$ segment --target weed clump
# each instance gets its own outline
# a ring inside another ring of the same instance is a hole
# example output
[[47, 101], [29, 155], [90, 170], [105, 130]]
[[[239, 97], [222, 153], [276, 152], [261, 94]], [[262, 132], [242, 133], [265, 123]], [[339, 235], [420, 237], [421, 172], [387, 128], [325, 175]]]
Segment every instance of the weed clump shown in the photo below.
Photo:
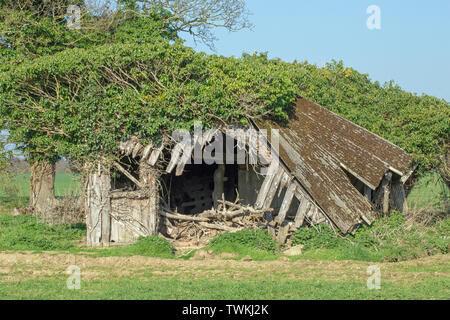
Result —
[[163, 238], [155, 236], [151, 236], [147, 237], [140, 237], [137, 242], [129, 247], [130, 252], [137, 255], [149, 256], [156, 257], [172, 257], [174, 250], [173, 245], [167, 240]]
[[266, 230], [258, 229], [247, 229], [232, 233], [224, 233], [219, 235], [210, 241], [210, 248], [225, 252], [225, 249], [233, 249], [239, 251], [239, 248], [244, 247], [250, 248], [256, 250], [266, 251], [271, 253], [275, 253], [277, 249], [277, 246], [275, 241], [272, 237]]
[[379, 219], [370, 226], [364, 226], [358, 229], [354, 236], [349, 235], [343, 236], [336, 233], [329, 227], [325, 225], [317, 226], [309, 228], [301, 228], [295, 232], [292, 238], [292, 245], [303, 244], [305, 251], [310, 251], [319, 249], [328, 250], [329, 255], [334, 258], [370, 261], [388, 261], [392, 262], [412, 259], [440, 253], [444, 254], [448, 253], [450, 245], [450, 219], [447, 218], [437, 222], [433, 226], [408, 225], [404, 214], [395, 211], [391, 211], [390, 215]]

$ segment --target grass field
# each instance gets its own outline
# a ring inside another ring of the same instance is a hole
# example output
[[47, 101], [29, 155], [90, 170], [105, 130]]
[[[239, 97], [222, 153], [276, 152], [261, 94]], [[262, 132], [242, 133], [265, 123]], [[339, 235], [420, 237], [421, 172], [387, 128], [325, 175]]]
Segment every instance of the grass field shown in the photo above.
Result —
[[[129, 247], [91, 248], [84, 247], [85, 228], [84, 224], [48, 226], [36, 216], [12, 216], [7, 205], [3, 205], [4, 210], [0, 210], [0, 299], [450, 299], [450, 257], [448, 253], [450, 230], [450, 221], [448, 217], [428, 227], [407, 229], [402, 215], [394, 214], [371, 227], [363, 230], [352, 240], [338, 239], [325, 231], [318, 233], [298, 233], [295, 241], [305, 244], [304, 253], [295, 257], [288, 257], [282, 254], [281, 250], [263, 230], [218, 236], [206, 249], [211, 253], [205, 258], [197, 258], [194, 251], [183, 254], [174, 254], [172, 246], [164, 239], [153, 237], [143, 239]], [[418, 206], [427, 206], [430, 201], [439, 204], [443, 194], [438, 184], [434, 184], [430, 177], [410, 193], [410, 198]], [[56, 174], [56, 196], [62, 196], [79, 192], [79, 185], [70, 174]], [[20, 190], [22, 202], [26, 203], [29, 186], [26, 174], [14, 178], [14, 188], [4, 188], [0, 193], [5, 201], [12, 190]], [[66, 269], [72, 265], [79, 267], [81, 272], [81, 290], [68, 290], [66, 283], [68, 276]], [[367, 289], [367, 268], [373, 265], [379, 266], [381, 274], [381, 290], [371, 290]], [[224, 251], [235, 253], [232, 257], [223, 256]], [[18, 203], [16, 199], [5, 203]], [[242, 258], [249, 256], [251, 261]]]
[[[448, 255], [439, 255], [418, 260], [398, 263], [380, 263], [381, 283], [381, 290], [368, 290], [367, 285], [367, 267], [373, 264], [354, 261], [317, 261], [312, 260], [255, 262], [210, 259], [199, 261], [194, 260], [162, 259], [138, 256], [124, 257], [91, 257], [86, 254], [68, 254], [49, 252], [39, 254], [33, 253], [9, 253], [0, 253], [0, 297], [4, 299], [252, 299], [449, 299], [450, 264]], [[66, 269], [72, 265], [79, 266], [81, 273], [81, 290], [69, 290], [66, 285], [67, 278]]]
[[[73, 194], [74, 195], [80, 195], [80, 190], [79, 177], [75, 175], [68, 173], [57, 173], [55, 176], [55, 196], [60, 197]], [[19, 190], [19, 194], [25, 197], [29, 197], [30, 189], [30, 176], [27, 172], [27, 174], [22, 174], [15, 177], [15, 181]]]

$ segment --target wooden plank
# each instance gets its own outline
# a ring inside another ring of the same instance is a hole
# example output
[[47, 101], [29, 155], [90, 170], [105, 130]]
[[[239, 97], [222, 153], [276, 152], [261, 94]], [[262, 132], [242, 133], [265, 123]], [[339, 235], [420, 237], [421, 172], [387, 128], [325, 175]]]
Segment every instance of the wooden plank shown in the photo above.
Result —
[[312, 218], [314, 213], [315, 213], [316, 207], [313, 202], [312, 204], [311, 202], [311, 205], [309, 209], [309, 210], [306, 215], [307, 219], [309, 219], [310, 222], [312, 222]]
[[266, 177], [264, 180], [258, 195], [255, 205], [256, 209], [262, 209], [267, 193], [268, 192], [273, 179], [279, 164], [277, 161], [272, 161], [268, 169]]
[[284, 172], [284, 169], [280, 166], [277, 173], [274, 177], [263, 205], [264, 208], [269, 208], [272, 202], [277, 190]]
[[272, 155], [269, 149], [267, 141], [267, 137], [260, 133], [258, 135], [258, 146], [259, 158], [261, 162], [261, 164], [269, 164], [272, 158]]
[[392, 173], [391, 172], [387, 172], [384, 177], [382, 182], [383, 194], [383, 214], [387, 214], [389, 211], [389, 207], [390, 189], [390, 185], [392, 177]]
[[295, 183], [290, 183], [287, 190], [284, 198], [278, 215], [275, 219], [275, 221], [281, 224], [284, 220], [288, 211], [294, 195], [296, 187], [297, 187]]
[[133, 149], [131, 155], [133, 159], [136, 158], [136, 157], [144, 147], [143, 146], [142, 144], [138, 143], [137, 143]]
[[290, 228], [290, 224], [286, 221], [282, 223], [282, 224], [279, 228], [277, 239], [278, 244], [284, 244], [288, 235], [288, 232]]
[[184, 170], [185, 165], [187, 164], [192, 155], [193, 150], [198, 140], [198, 137], [195, 137], [192, 144], [188, 142], [184, 144], [183, 145], [183, 154], [181, 157], [176, 169], [176, 176], [181, 176]]
[[113, 165], [122, 173], [133, 182], [140, 188], [141, 188], [145, 187], [135, 178], [125, 169], [119, 164], [117, 162], [113, 162]]
[[153, 146], [152, 142], [151, 144], [150, 142], [144, 149], [142, 153], [142, 155], [141, 162], [146, 161], [149, 156], [150, 156]]
[[254, 129], [249, 129], [247, 132], [249, 144], [248, 145], [249, 150], [248, 151], [249, 160], [249, 164], [257, 164], [258, 162], [258, 142], [257, 131]]
[[90, 172], [87, 177], [87, 182], [85, 207], [87, 227], [87, 246], [97, 246], [101, 244], [106, 246], [109, 244], [111, 233], [111, 205], [110, 196], [109, 196], [111, 187], [110, 182], [110, 169], [102, 164], [98, 163], [98, 170], [95, 169]]
[[294, 222], [294, 227], [297, 229], [303, 225], [306, 214], [308, 212], [310, 204], [309, 200], [308, 200], [304, 197], [300, 203], [300, 204], [297, 211]]
[[281, 180], [279, 188], [278, 196], [280, 196], [282, 192], [282, 191], [288, 184], [290, 180], [290, 177], [288, 173], [286, 172], [284, 172], [284, 173]]
[[164, 143], [161, 143], [160, 147], [158, 149], [154, 149], [152, 152], [150, 157], [149, 158], [147, 163], [152, 166], [156, 166], [155, 165], [161, 154], [163, 149], [164, 149]]
[[173, 214], [161, 211], [159, 213], [160, 215], [170, 219], [185, 221], [205, 222], [207, 222], [211, 219], [208, 218], [194, 217], [188, 216], [190, 215]]
[[310, 217], [312, 224], [313, 225], [317, 224], [316, 222], [318, 219], [319, 210], [318, 210], [317, 206], [314, 206], [313, 211], [312, 209], [311, 219]]
[[177, 143], [179, 144], [176, 144], [172, 151], [172, 154], [171, 159], [168, 166], [166, 170], [167, 173], [171, 173], [177, 164], [178, 160], [179, 161], [183, 147], [182, 143]]

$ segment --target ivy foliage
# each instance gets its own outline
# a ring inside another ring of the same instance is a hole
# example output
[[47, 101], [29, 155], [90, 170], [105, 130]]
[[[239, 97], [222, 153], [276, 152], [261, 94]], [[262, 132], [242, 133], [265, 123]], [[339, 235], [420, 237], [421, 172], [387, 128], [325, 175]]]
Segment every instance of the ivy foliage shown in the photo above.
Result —
[[[98, 46], [89, 49], [75, 48], [37, 59], [0, 75], [0, 99], [8, 102], [0, 108], [1, 114], [12, 122], [20, 123], [24, 130], [36, 133], [36, 139], [43, 139], [60, 154], [77, 161], [87, 157], [97, 158], [101, 154], [107, 157], [116, 150], [118, 141], [126, 139], [133, 134], [143, 139], [157, 140], [165, 133], [169, 134], [176, 129], [192, 128], [194, 121], [201, 121], [207, 126], [224, 123], [246, 123], [249, 118], [267, 116], [281, 121], [287, 119], [288, 112], [298, 92], [297, 85], [292, 81], [286, 64], [278, 60], [269, 60], [266, 55], [245, 56], [240, 59], [206, 55], [184, 46], [181, 42], [158, 41], [151, 44], [140, 44], [128, 43]], [[33, 143], [33, 137], [29, 138], [29, 143]], [[18, 104], [25, 108], [16, 108]]]
[[381, 85], [380, 83], [371, 81], [367, 74], [362, 74], [351, 68], [346, 68], [342, 61], [333, 61], [320, 68], [306, 62], [299, 64], [303, 71], [302, 76], [298, 78], [302, 95], [326, 107], [332, 111], [382, 137], [402, 148], [413, 156], [421, 171], [435, 168], [439, 163], [438, 157], [446, 152], [445, 146], [450, 140], [450, 107], [448, 101], [427, 95], [418, 95], [404, 91], [392, 81]]
[[[150, 43], [164, 39], [173, 41], [177, 39], [177, 34], [167, 23], [169, 13], [161, 8], [154, 8], [147, 11], [145, 15], [140, 15], [137, 10], [131, 10], [127, 7], [112, 13], [95, 14], [86, 8], [84, 1], [73, 1], [61, 0], [45, 2], [39, 1], [28, 1], [20, 3], [10, 0], [0, 1], [0, 72], [7, 72], [20, 66], [26, 68], [32, 64], [34, 60], [43, 57], [49, 57], [62, 51], [79, 48], [87, 50], [92, 47], [113, 43]], [[58, 124], [51, 122], [57, 119], [52, 114], [43, 112], [47, 114], [41, 118], [28, 119], [11, 118], [4, 114], [0, 118], [0, 125], [2, 129], [7, 129], [9, 133], [8, 141], [16, 144], [28, 156], [29, 160], [43, 160], [56, 161], [61, 154], [58, 154], [54, 146], [53, 136], [50, 128]], [[78, 5], [81, 9], [81, 29], [71, 29], [67, 27], [67, 5]], [[12, 101], [0, 100], [0, 107], [25, 109], [28, 107], [17, 104], [7, 105]], [[32, 129], [45, 124], [45, 131]], [[35, 106], [41, 103], [37, 97], [33, 102]], [[41, 111], [45, 110], [44, 106]]]

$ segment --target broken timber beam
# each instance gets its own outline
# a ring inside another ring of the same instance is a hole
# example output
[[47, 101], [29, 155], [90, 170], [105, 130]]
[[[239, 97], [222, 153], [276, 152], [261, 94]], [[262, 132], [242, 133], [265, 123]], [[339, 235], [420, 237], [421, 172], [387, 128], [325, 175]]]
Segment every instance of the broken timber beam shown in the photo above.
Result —
[[293, 182], [289, 184], [289, 185], [284, 198], [279, 212], [277, 217], [275, 219], [276, 222], [280, 224], [283, 222], [289, 209], [291, 203], [296, 189], [297, 187], [296, 183]]
[[284, 171], [282, 167], [280, 166], [277, 173], [274, 178], [272, 182], [267, 195], [264, 201], [263, 207], [265, 208], [269, 208], [275, 195], [282, 178]]
[[122, 173], [133, 182], [140, 188], [142, 189], [145, 187], [134, 177], [125, 169], [119, 164], [117, 162], [113, 162], [113, 165]]
[[268, 192], [277, 169], [279, 165], [279, 163], [280, 162], [273, 160], [267, 170], [267, 174], [265, 179], [264, 180], [260, 190], [256, 201], [255, 206], [257, 209], [261, 209], [263, 207], [266, 196]]
[[[297, 198], [300, 202], [300, 204], [297, 211], [294, 222], [294, 227], [297, 228], [301, 227], [303, 225], [304, 221], [305, 218], [310, 206], [310, 203], [306, 197], [300, 194], [296, 193]], [[301, 200], [300, 198], [301, 195]]]
[[182, 149], [183, 151], [183, 147], [182, 143], [177, 143], [179, 144], [176, 144], [172, 151], [172, 154], [171, 159], [168, 166], [166, 170], [167, 173], [171, 173], [177, 164], [181, 155]]

